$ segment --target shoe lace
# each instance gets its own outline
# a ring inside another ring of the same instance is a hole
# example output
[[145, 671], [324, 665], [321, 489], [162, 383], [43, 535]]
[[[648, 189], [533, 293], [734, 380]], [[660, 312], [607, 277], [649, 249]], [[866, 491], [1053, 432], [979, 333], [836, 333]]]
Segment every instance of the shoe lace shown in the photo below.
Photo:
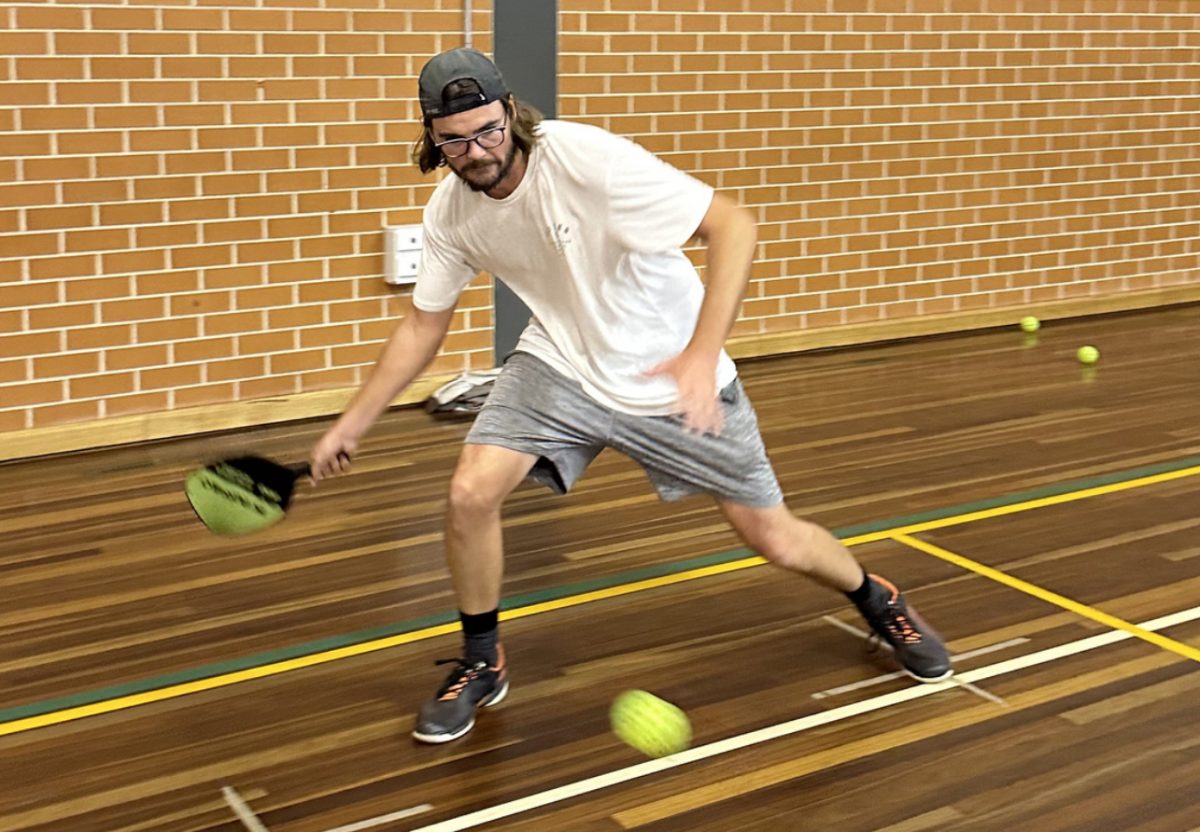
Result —
[[919, 644], [922, 640], [921, 632], [913, 624], [904, 610], [896, 606], [890, 604], [874, 617], [877, 623], [885, 629], [894, 643], [909, 644]]
[[487, 665], [483, 662], [472, 662], [460, 657], [435, 660], [435, 665], [455, 664], [454, 668], [436, 694], [436, 698], [440, 701], [448, 701], [455, 700], [470, 683], [479, 676], [480, 671]]
[[871, 575], [870, 578], [874, 584], [887, 592], [888, 596], [886, 602], [869, 604], [863, 611], [866, 618], [871, 622], [876, 633], [893, 644], [911, 645], [921, 643], [923, 639], [921, 632], [912, 623], [907, 613], [906, 606], [900, 596], [899, 590], [891, 583], [878, 575]]

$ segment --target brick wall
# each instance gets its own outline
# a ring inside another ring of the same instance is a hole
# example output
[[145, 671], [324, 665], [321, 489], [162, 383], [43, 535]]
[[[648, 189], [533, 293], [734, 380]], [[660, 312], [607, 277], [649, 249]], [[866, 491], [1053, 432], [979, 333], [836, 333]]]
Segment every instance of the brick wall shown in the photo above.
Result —
[[[462, 4], [424, 0], [393, 11], [375, 0], [248, 2], [201, 0], [201, 4], [4, 3], [0, 8], [0, 97], [0, 431], [355, 386], [397, 317], [407, 310], [410, 293], [382, 283], [381, 227], [417, 221], [436, 180], [424, 177], [408, 162], [408, 148], [416, 133], [415, 77], [427, 55], [462, 43]], [[465, 297], [437, 372], [491, 364], [491, 291], [482, 280]], [[474, 29], [491, 31], [487, 10], [475, 16]]]
[[[560, 0], [560, 114], [625, 134], [739, 199], [758, 213], [762, 244], [737, 335], [748, 336], [1196, 283], [1200, 244], [1200, 11], [1177, 0]], [[381, 227], [417, 221], [436, 179], [422, 178], [406, 159], [416, 128], [415, 75], [430, 53], [462, 43], [463, 9], [450, 0], [385, 5], [381, 0], [197, 0], [198, 4], [0, 3], [0, 432], [356, 386], [410, 297], [381, 283]], [[482, 278], [468, 290], [435, 373], [491, 364], [490, 288]], [[475, 2], [475, 45], [490, 50], [488, 4]]]
[[656, 0], [651, 13], [637, 0], [565, 0], [563, 8], [561, 115], [598, 124], [635, 139], [718, 188], [728, 189], [757, 211], [762, 241], [751, 290], [734, 334], [741, 336], [1051, 301], [1200, 281], [1200, 4], [1181, 0]]

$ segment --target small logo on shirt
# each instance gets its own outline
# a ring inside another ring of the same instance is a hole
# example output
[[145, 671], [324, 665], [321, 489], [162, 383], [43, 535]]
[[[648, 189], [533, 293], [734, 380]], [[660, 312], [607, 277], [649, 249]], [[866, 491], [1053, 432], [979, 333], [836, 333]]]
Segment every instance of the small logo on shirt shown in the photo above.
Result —
[[570, 227], [562, 223], [556, 223], [550, 226], [550, 237], [556, 249], [560, 255], [565, 254], [566, 249], [572, 242], [571, 231]]

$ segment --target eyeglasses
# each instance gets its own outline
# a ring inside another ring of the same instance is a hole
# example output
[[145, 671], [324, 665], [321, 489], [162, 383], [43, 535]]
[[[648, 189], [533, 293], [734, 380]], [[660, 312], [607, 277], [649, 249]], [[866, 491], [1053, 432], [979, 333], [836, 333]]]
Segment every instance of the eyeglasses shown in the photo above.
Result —
[[483, 130], [471, 137], [450, 139], [433, 145], [447, 158], [458, 158], [468, 154], [470, 143], [475, 143], [483, 150], [496, 148], [503, 143], [507, 124]]

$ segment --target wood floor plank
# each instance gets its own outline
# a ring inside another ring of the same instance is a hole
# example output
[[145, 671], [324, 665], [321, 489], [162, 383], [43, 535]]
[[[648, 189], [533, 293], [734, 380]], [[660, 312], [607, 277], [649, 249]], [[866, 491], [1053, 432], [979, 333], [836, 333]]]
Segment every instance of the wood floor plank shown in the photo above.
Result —
[[[650, 688], [688, 710], [699, 745], [903, 690], [890, 657], [830, 622], [862, 627], [844, 598], [763, 565], [511, 620], [503, 626], [513, 674], [513, 695], [459, 743], [419, 747], [409, 736], [415, 710], [441, 676], [433, 660], [458, 652], [452, 634], [0, 738], [0, 830], [40, 832], [241, 832], [219, 789], [233, 784], [274, 832], [320, 832], [429, 802], [428, 815], [379, 826], [382, 831], [410, 829], [639, 763], [607, 730], [607, 704], [624, 688]], [[468, 423], [432, 421], [417, 409], [389, 412], [363, 444], [352, 476], [300, 489], [291, 517], [260, 536], [224, 540], [204, 533], [181, 495], [189, 468], [232, 451], [252, 450], [290, 461], [302, 459], [326, 420], [0, 464], [0, 709], [7, 713], [51, 700], [269, 657], [454, 613], [441, 545], [442, 497]], [[849, 832], [1122, 830], [1172, 832], [1200, 828], [1193, 786], [1200, 774], [1200, 748], [1193, 739], [1197, 668], [1149, 644], [1128, 640], [981, 682], [1007, 709], [958, 688], [504, 820], [489, 830], [689, 830], [837, 828]], [[1048, 325], [1030, 347], [1018, 331], [997, 331], [747, 362], [740, 368], [791, 507], [831, 528], [856, 527], [1200, 459], [1195, 356], [1179, 348], [1200, 334], [1200, 306]], [[1200, 593], [1200, 557], [1195, 556], [1200, 476], [921, 533], [930, 542], [1131, 622], [1194, 608]], [[508, 598], [555, 597], [701, 556], [746, 554], [711, 502], [700, 498], [663, 506], [632, 462], [606, 451], [567, 498], [524, 484], [505, 507]], [[957, 653], [1008, 645], [960, 663], [964, 671], [1071, 644], [1104, 632], [1100, 625], [891, 541], [855, 547], [864, 565], [895, 578]], [[1104, 363], [1087, 373], [1071, 357], [1082, 341], [1101, 343]], [[1167, 628], [1162, 635], [1200, 647], [1200, 621]]]

